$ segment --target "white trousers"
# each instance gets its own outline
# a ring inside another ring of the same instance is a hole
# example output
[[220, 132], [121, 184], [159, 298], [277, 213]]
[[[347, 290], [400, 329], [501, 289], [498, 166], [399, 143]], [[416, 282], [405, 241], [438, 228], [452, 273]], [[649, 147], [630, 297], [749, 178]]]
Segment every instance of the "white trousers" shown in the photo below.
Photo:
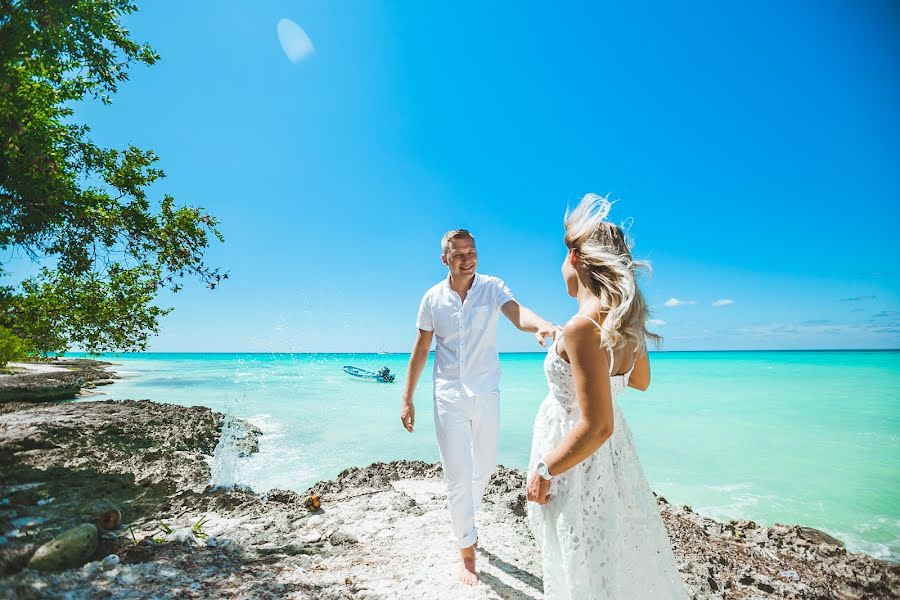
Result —
[[475, 510], [479, 505], [486, 486], [496, 467], [499, 426], [499, 391], [471, 397], [461, 392], [457, 397], [434, 397], [434, 419], [448, 496], [451, 524], [453, 535], [460, 549], [471, 546], [476, 542]]

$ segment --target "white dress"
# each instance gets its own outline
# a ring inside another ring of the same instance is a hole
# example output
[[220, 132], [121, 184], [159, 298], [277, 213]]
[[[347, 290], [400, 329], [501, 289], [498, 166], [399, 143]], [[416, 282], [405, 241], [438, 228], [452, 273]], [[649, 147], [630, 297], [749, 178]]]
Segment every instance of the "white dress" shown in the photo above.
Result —
[[[631, 370], [625, 375], [610, 376], [614, 421], [614, 433], [595, 453], [551, 482], [549, 502], [542, 506], [532, 502], [527, 503], [529, 525], [543, 555], [543, 578], [545, 599], [661, 600], [688, 599], [656, 501], [643, 472], [635, 450], [630, 429], [616, 400], [617, 395], [626, 386]], [[535, 420], [531, 455], [528, 473], [530, 478], [539, 462], [560, 443], [581, 417], [570, 365], [557, 354], [555, 342], [545, 357], [544, 367], [550, 393], [540, 406]]]

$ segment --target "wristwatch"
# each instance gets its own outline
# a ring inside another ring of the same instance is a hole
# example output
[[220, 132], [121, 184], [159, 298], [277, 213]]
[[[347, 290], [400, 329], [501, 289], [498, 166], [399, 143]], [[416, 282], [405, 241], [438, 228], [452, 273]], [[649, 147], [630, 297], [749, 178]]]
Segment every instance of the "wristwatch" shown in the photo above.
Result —
[[547, 465], [544, 461], [540, 461], [536, 467], [536, 471], [543, 480], [549, 481], [553, 479], [553, 475], [550, 474], [549, 469]]

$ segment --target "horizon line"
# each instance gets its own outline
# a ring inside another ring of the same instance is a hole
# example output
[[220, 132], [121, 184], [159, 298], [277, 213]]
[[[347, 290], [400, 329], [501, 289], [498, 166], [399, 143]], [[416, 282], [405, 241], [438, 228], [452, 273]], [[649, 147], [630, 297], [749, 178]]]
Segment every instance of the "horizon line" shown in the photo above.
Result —
[[[61, 359], [75, 354], [89, 356], [147, 355], [152, 354], [217, 354], [221, 355], [234, 354], [261, 355], [277, 354], [292, 355], [320, 355], [324, 354], [345, 355], [357, 355], [366, 354], [387, 356], [396, 355], [410, 355], [410, 352], [368, 351], [171, 351], [160, 350], [156, 351], [118, 352], [107, 352], [99, 354], [91, 354], [83, 351], [71, 352], [60, 355]], [[658, 354], [690, 353], [755, 352], [899, 352], [900, 348], [841, 348], [819, 349], [804, 349], [703, 349], [681, 350], [651, 350], [647, 353]], [[534, 354], [539, 355], [546, 354], [546, 351], [538, 350], [534, 351], [500, 351], [499, 355], [518, 354]], [[428, 354], [433, 354], [435, 350], [431, 350]]]

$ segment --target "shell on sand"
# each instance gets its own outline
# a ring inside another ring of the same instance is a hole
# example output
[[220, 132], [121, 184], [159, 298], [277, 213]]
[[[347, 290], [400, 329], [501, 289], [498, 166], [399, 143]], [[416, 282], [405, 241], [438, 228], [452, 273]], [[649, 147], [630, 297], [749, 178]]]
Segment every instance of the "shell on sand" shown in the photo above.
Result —
[[305, 501], [304, 505], [309, 511], [313, 511], [318, 510], [321, 506], [321, 501], [320, 497], [316, 494], [310, 494]]

